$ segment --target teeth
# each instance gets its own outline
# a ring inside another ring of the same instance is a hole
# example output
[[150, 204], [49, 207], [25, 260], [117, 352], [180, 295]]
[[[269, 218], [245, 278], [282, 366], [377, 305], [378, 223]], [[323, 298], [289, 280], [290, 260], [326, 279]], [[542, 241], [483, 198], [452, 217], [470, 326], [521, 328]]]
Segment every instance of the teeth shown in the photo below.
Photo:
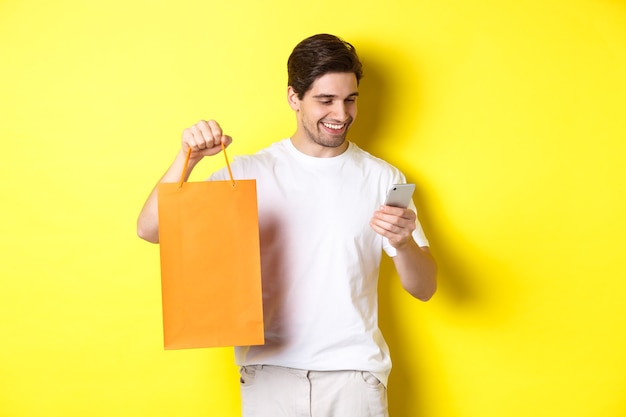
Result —
[[324, 123], [323, 121], [323, 125], [328, 128], [336, 130], [339, 130], [343, 128], [344, 126], [344, 124], [336, 124]]

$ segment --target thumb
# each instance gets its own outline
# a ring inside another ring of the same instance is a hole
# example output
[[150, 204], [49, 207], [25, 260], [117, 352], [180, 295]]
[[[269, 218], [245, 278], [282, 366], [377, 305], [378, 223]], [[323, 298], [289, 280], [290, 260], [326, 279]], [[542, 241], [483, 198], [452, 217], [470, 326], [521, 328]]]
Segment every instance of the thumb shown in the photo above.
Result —
[[227, 135], [222, 135], [221, 139], [221, 143], [225, 146], [223, 147], [228, 147], [232, 142], [233, 140], [231, 136]]

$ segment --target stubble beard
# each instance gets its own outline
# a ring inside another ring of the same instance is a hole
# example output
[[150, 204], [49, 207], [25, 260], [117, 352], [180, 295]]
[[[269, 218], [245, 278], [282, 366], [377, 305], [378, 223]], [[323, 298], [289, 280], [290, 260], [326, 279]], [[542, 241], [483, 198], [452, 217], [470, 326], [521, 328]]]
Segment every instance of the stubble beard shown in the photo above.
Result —
[[313, 142], [321, 146], [329, 148], [335, 148], [339, 147], [345, 143], [349, 129], [352, 124], [352, 119], [347, 122], [345, 129], [343, 133], [339, 135], [332, 135], [325, 132], [321, 129], [319, 125], [321, 122], [316, 123], [315, 127], [317, 132], [313, 132], [306, 126], [303, 127], [309, 139]]

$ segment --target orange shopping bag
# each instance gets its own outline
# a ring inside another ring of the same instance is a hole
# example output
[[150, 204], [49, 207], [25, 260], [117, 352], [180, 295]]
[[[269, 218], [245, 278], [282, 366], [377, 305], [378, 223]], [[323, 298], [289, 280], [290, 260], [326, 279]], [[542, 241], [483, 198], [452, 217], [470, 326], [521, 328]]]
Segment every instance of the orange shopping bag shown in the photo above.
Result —
[[258, 216], [255, 180], [234, 180], [226, 159], [231, 181], [184, 182], [182, 177], [180, 183], [162, 183], [158, 185], [158, 205], [164, 337], [165, 349], [177, 349], [224, 346], [258, 345], [264, 343]]

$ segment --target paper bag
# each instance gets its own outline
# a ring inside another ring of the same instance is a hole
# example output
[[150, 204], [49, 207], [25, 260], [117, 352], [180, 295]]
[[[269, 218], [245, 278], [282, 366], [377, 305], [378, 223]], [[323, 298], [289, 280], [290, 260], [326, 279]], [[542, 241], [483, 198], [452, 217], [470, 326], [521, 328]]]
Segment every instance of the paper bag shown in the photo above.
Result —
[[165, 349], [176, 349], [227, 346], [258, 345], [264, 343], [258, 216], [255, 180], [234, 180], [229, 181], [183, 182], [182, 177], [180, 183], [162, 183], [158, 185], [158, 205], [162, 292], [164, 340]]

